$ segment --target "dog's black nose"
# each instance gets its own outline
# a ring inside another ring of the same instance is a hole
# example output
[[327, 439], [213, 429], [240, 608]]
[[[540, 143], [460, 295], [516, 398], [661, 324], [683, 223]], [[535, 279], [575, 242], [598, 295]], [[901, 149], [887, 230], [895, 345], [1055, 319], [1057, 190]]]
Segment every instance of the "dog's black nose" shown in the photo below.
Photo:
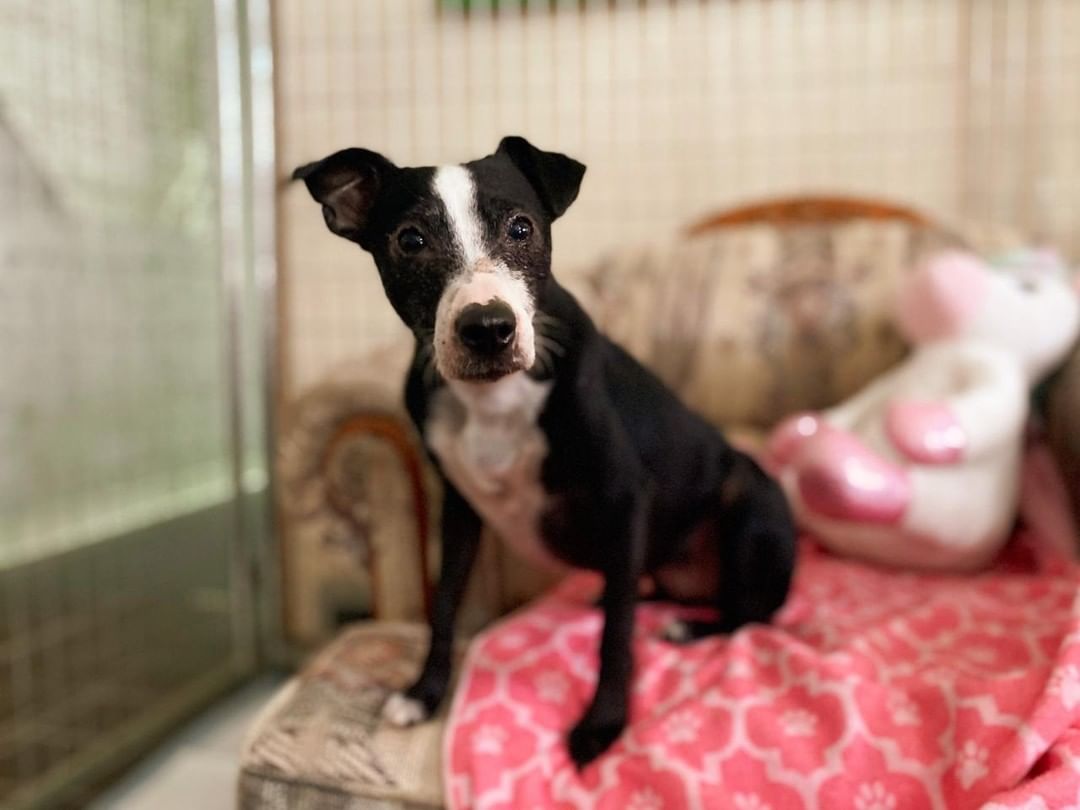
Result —
[[516, 319], [512, 310], [506, 303], [496, 300], [485, 304], [470, 304], [463, 309], [456, 322], [456, 332], [463, 345], [470, 350], [478, 354], [493, 355], [500, 353], [512, 343], [516, 328]]

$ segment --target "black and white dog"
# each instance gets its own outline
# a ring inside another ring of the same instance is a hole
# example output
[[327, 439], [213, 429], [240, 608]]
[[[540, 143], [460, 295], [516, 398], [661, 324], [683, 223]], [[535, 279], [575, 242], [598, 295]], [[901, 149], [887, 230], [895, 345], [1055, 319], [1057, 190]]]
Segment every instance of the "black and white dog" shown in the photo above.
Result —
[[648, 575], [659, 597], [716, 607], [717, 620], [673, 627], [679, 641], [733, 630], [748, 622], [767, 622], [786, 599], [795, 557], [795, 531], [782, 490], [748, 457], [732, 448], [712, 426], [683, 406], [658, 379], [597, 330], [587, 314], [551, 274], [551, 224], [575, 200], [586, 167], [565, 155], [539, 150], [520, 137], [506, 137], [493, 155], [462, 165], [401, 169], [379, 154], [353, 147], [297, 169], [332, 231], [373, 254], [388, 300], [416, 338], [415, 357], [404, 388], [407, 407], [444, 480], [441, 573], [432, 610], [430, 648], [422, 673], [411, 688], [387, 702], [384, 718], [401, 725], [424, 721], [442, 701], [448, 685], [455, 617], [477, 550], [482, 521], [533, 561], [596, 570], [605, 576], [599, 677], [593, 700], [569, 736], [569, 752], [579, 767], [591, 761], [615, 740], [626, 724], [632, 663], [631, 640], [640, 579]]

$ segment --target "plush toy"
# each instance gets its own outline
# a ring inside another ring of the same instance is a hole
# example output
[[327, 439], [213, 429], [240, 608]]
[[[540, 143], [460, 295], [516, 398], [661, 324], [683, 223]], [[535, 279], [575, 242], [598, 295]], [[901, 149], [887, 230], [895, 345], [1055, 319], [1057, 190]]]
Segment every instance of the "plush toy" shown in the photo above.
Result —
[[926, 569], [965, 571], [985, 566], [1001, 548], [1017, 516], [1023, 443], [1031, 388], [1062, 360], [1080, 330], [1080, 296], [1069, 284], [1064, 268], [1051, 254], [1035, 252], [1014, 255], [998, 269], [967, 253], [951, 252], [934, 257], [911, 275], [900, 292], [897, 320], [901, 331], [914, 347], [908, 359], [845, 402], [825, 412], [795, 415], [777, 427], [770, 440], [766, 459], [780, 479], [802, 525], [833, 550], [877, 562]]

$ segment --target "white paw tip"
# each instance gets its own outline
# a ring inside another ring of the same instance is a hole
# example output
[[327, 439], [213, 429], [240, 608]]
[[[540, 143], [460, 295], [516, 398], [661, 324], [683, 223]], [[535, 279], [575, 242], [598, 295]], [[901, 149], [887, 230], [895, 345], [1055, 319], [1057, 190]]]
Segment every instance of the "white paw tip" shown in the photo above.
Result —
[[685, 622], [678, 620], [673, 620], [664, 628], [661, 635], [664, 640], [677, 643], [685, 642], [690, 640], [690, 628]]
[[385, 720], [392, 725], [403, 728], [420, 723], [427, 719], [427, 714], [423, 706], [419, 701], [407, 697], [400, 693], [392, 693], [382, 708], [382, 715]]

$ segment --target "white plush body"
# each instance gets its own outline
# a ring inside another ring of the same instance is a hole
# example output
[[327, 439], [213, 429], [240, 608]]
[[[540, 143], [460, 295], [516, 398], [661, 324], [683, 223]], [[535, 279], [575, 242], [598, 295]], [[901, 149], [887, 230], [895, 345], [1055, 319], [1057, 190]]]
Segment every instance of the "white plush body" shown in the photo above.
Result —
[[[890, 461], [907, 466], [913, 496], [900, 524], [890, 527], [826, 518], [806, 508], [794, 483], [795, 470], [786, 470], [780, 478], [803, 524], [839, 553], [905, 567], [963, 569], [982, 567], [996, 554], [1016, 516], [1023, 423], [1027, 413], [1027, 386], [1014, 361], [969, 340], [930, 346], [914, 353], [910, 359], [840, 407], [824, 412], [824, 418], [831, 424], [857, 434], [869, 450]], [[891, 399], [954, 402], [963, 431], [969, 436], [983, 436], [995, 446], [962, 461], [949, 464], [909, 464], [890, 439], [885, 426], [885, 407]]]
[[801, 524], [833, 550], [882, 563], [919, 568], [964, 571], [984, 566], [998, 553], [1016, 518], [1020, 487], [1020, 474], [1030, 389], [1067, 351], [1076, 339], [1080, 317], [1077, 295], [1060, 270], [1034, 266], [1018, 271], [992, 271], [973, 257], [949, 253], [918, 273], [903, 294], [898, 313], [901, 328], [916, 346], [907, 360], [841, 405], [821, 413], [796, 417], [777, 429], [770, 446], [773, 463]]

